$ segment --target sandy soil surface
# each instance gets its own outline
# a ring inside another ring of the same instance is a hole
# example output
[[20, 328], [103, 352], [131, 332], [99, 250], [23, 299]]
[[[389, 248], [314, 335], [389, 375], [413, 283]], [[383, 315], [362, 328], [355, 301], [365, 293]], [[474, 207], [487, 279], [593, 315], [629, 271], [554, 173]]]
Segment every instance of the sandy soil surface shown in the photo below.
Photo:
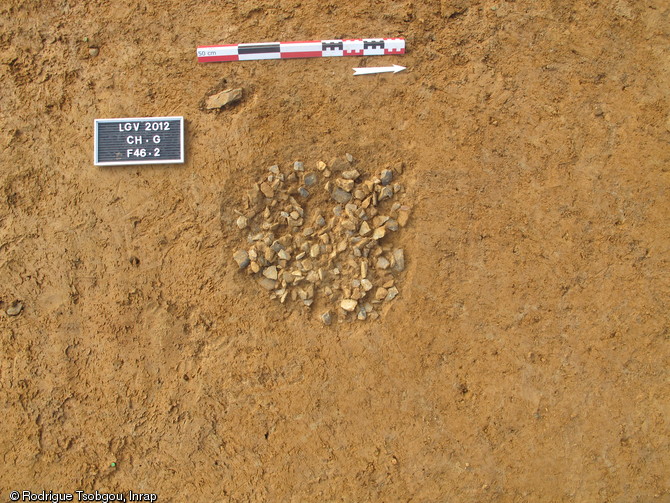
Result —
[[[670, 6], [665, 0], [368, 2], [295, 1], [195, 2], [165, 1], [92, 2], [3, 0], [0, 10], [0, 345], [0, 455], [0, 491], [4, 502], [10, 490], [155, 491], [162, 501], [515, 501], [635, 502], [670, 501], [669, 347], [670, 249]], [[407, 199], [415, 210], [402, 236], [407, 265], [400, 296], [378, 322], [322, 325], [309, 310], [286, 310], [239, 271], [231, 256], [239, 241], [232, 214], [244, 191], [272, 164], [325, 160], [348, 151], [370, 171], [404, 161]], [[94, 118], [185, 115], [187, 162], [179, 166], [99, 168], [92, 164]], [[194, 48], [204, 44], [389, 36], [406, 37], [406, 56], [198, 64]], [[201, 108], [206, 96], [231, 86], [244, 89], [243, 101], [215, 113]], [[352, 77], [351, 67], [400, 64], [409, 68], [398, 75]]]

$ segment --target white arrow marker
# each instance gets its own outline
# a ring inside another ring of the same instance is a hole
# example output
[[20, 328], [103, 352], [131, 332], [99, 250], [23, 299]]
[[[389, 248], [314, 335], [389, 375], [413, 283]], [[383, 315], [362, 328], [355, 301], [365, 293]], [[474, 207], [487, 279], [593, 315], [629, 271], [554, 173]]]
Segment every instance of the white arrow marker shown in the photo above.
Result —
[[402, 66], [396, 65], [385, 67], [375, 67], [357, 68], [353, 68], [354, 72], [354, 76], [359, 75], [363, 75], [381, 73], [385, 73], [390, 72], [397, 73], [406, 69], [407, 68]]

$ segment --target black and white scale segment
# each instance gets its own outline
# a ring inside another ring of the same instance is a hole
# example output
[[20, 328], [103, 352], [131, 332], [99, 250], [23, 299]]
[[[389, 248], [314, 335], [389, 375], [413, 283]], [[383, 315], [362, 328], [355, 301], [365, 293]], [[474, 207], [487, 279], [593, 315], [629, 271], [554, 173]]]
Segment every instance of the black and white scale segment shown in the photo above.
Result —
[[176, 164], [184, 162], [184, 124], [183, 117], [150, 117], [140, 118], [96, 119], [94, 125], [94, 164], [98, 166], [152, 164]]

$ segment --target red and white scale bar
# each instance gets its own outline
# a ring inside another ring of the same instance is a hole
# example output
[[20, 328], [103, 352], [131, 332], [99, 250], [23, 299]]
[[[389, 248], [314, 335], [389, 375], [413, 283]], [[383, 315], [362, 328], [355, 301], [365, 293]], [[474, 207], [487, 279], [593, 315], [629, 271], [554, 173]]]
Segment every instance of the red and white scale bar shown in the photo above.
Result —
[[405, 40], [401, 38], [375, 38], [371, 39], [350, 39], [290, 42], [274, 42], [250, 44], [237, 44], [210, 46], [201, 46], [197, 48], [198, 62], [246, 61], [251, 60], [349, 56], [368, 56], [397, 55], [405, 53]]

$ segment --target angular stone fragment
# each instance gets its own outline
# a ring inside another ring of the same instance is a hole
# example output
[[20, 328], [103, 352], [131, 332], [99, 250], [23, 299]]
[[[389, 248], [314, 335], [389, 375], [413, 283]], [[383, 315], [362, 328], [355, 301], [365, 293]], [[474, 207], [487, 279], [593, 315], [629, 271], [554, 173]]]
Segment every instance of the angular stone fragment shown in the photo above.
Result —
[[362, 279], [360, 282], [362, 289], [367, 292], [370, 291], [373, 287], [373, 285], [370, 280], [366, 279]]
[[391, 287], [388, 291], [388, 293], [386, 297], [386, 301], [389, 301], [394, 299], [399, 293], [398, 289], [395, 287]]
[[347, 170], [342, 172], [341, 175], [342, 178], [347, 180], [351, 180], [352, 181], [357, 179], [360, 175], [360, 174], [357, 170], [353, 169], [354, 170]]
[[393, 195], [393, 191], [392, 187], [384, 186], [380, 192], [378, 199], [380, 201], [391, 198]]
[[276, 285], [276, 281], [273, 280], [268, 278], [261, 278], [258, 282], [260, 286], [269, 291], [275, 289]]
[[332, 198], [337, 202], [343, 204], [348, 203], [351, 199], [351, 194], [337, 186], [331, 193]]
[[384, 169], [382, 172], [380, 179], [382, 185], [385, 186], [389, 185], [392, 182], [393, 178], [393, 172], [389, 169]]
[[385, 299], [388, 294], [388, 290], [386, 288], [380, 287], [378, 287], [375, 294], [375, 299], [380, 301]]
[[331, 313], [330, 311], [325, 311], [327, 312], [322, 313], [320, 317], [322, 322], [327, 326], [331, 325], [332, 320]]
[[380, 257], [377, 259], [376, 266], [375, 264], [376, 269], [384, 270], [388, 268], [390, 264], [390, 262], [384, 257]]
[[320, 246], [317, 244], [315, 244], [311, 246], [310, 251], [310, 257], [315, 258], [317, 258], [320, 254]]
[[298, 190], [299, 195], [304, 198], [305, 198], [309, 197], [310, 193], [304, 187], [300, 187]]
[[233, 257], [240, 269], [244, 269], [245, 268], [249, 265], [250, 261], [247, 251], [243, 250], [239, 250], [234, 253]]
[[318, 161], [317, 164], [317, 168], [319, 171], [323, 171], [327, 167], [326, 163], [322, 161]]
[[221, 108], [226, 105], [239, 101], [242, 97], [242, 89], [239, 88], [226, 90], [211, 96], [207, 98], [206, 103], [206, 109], [214, 109]]
[[297, 161], [295, 162], [294, 163], [294, 171], [304, 171], [304, 166], [303, 162]]
[[352, 312], [356, 309], [357, 305], [357, 301], [352, 299], [345, 299], [341, 301], [341, 308], [348, 312]]
[[386, 232], [385, 228], [384, 227], [380, 227], [376, 229], [375, 229], [372, 236], [372, 239], [376, 240], [380, 240], [381, 239], [385, 236]]
[[397, 219], [398, 223], [401, 227], [405, 227], [408, 221], [410, 212], [410, 208], [406, 206], [401, 206], [399, 210], [398, 211], [398, 217]]
[[260, 189], [264, 196], [268, 198], [272, 198], [274, 195], [274, 191], [270, 184], [266, 182], [264, 182], [260, 185]]
[[305, 187], [306, 186], [312, 186], [316, 184], [318, 180], [316, 174], [312, 173], [305, 175], [304, 180]]
[[393, 219], [389, 219], [386, 224], [385, 226], [386, 228], [387, 229], [391, 231], [397, 231], [399, 227], [398, 223], [397, 221]]
[[8, 316], [17, 316], [22, 312], [23, 308], [23, 304], [19, 301], [15, 301], [7, 308], [6, 312]]
[[275, 280], [278, 278], [278, 274], [276, 266], [272, 266], [265, 268], [263, 271], [263, 276], [270, 279]]
[[360, 227], [359, 230], [359, 234], [362, 236], [366, 236], [370, 234], [371, 230], [369, 224], [365, 221], [363, 222], [362, 222]]
[[351, 192], [354, 187], [354, 183], [353, 180], [348, 180], [340, 178], [338, 178], [335, 183], [339, 187], [347, 192]]
[[354, 159], [352, 155], [350, 153], [346, 153], [345, 156], [348, 162], [351, 163], [352, 163]]
[[399, 272], [403, 271], [405, 267], [404, 254], [404, 249], [395, 249], [393, 252], [394, 261], [393, 270]]
[[344, 159], [335, 157], [337, 158], [335, 158], [331, 159], [329, 163], [328, 163], [332, 171], [341, 171], [346, 169], [350, 166], [349, 165]]
[[389, 217], [384, 215], [380, 215], [373, 218], [373, 223], [374, 227], [380, 227], [386, 223], [389, 219]]
[[239, 229], [241, 229], [241, 230], [246, 228], [248, 224], [248, 219], [244, 216], [239, 216], [236, 221], [236, 224]]

